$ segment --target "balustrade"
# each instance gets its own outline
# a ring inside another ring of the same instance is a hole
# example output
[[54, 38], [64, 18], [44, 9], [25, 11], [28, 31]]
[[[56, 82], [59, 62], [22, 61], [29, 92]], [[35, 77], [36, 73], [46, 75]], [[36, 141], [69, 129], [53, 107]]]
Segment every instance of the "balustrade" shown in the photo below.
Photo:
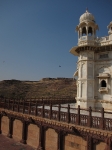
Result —
[[44, 109], [44, 116], [45, 118], [49, 118], [50, 116], [50, 110], [46, 109]]
[[105, 130], [108, 130], [112, 131], [112, 119], [106, 118], [104, 120], [104, 126]]
[[80, 125], [85, 126], [87, 126], [88, 120], [88, 116], [86, 115], [80, 115]]
[[102, 120], [98, 117], [92, 117], [92, 127], [95, 128], [100, 128], [100, 120]]
[[58, 111], [54, 110], [52, 111], [52, 115], [51, 119], [56, 120], [57, 120], [58, 116]]
[[[27, 114], [41, 117], [53, 120], [57, 120], [58, 121], [63, 122], [85, 126], [99, 129], [108, 130], [112, 130], [112, 118], [105, 117], [105, 113], [107, 117], [108, 115], [106, 114], [112, 114], [112, 112], [105, 112], [103, 108], [102, 109], [101, 111], [93, 111], [91, 107], [88, 108], [90, 109], [81, 109], [79, 105], [78, 108], [70, 108], [70, 105], [69, 105], [66, 107], [62, 107], [62, 105], [61, 104], [57, 105], [51, 104], [53, 103], [48, 104], [39, 104], [38, 101], [26, 100], [16, 100], [4, 99], [0, 99], [0, 108], [1, 108], [17, 112], [25, 114]], [[47, 102], [48, 103], [48, 99]]]
[[75, 124], [76, 124], [77, 120], [77, 115], [73, 113], [70, 113], [70, 123]]
[[67, 122], [67, 113], [65, 112], [60, 112], [60, 121], [65, 122]]

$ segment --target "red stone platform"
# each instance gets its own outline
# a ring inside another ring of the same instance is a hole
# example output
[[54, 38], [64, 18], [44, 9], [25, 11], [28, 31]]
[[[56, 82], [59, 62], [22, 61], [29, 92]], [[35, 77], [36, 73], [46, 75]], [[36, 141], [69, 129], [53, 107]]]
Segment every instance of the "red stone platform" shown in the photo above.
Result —
[[11, 139], [5, 136], [0, 134], [0, 150], [35, 150], [37, 149], [30, 147], [32, 146], [25, 145], [13, 139]]

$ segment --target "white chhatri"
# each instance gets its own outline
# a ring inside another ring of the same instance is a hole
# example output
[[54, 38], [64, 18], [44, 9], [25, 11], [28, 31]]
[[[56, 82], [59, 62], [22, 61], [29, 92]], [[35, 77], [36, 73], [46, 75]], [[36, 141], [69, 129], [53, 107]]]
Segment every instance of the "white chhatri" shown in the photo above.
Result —
[[72, 48], [70, 51], [73, 55], [78, 56], [77, 69], [77, 70], [74, 74], [74, 76], [78, 76], [77, 81], [77, 95], [76, 99], [77, 101], [77, 105], [80, 105], [81, 108], [87, 108], [90, 106], [94, 108], [95, 109], [101, 109], [103, 106], [106, 111], [112, 111], [112, 60], [112, 21], [108, 26], [108, 36], [99, 38], [100, 37], [96, 37], [96, 32], [99, 28], [95, 21], [95, 19], [93, 15], [86, 10], [86, 12], [82, 15], [81, 16], [79, 20], [79, 25], [77, 25], [76, 30], [78, 33], [78, 45]]

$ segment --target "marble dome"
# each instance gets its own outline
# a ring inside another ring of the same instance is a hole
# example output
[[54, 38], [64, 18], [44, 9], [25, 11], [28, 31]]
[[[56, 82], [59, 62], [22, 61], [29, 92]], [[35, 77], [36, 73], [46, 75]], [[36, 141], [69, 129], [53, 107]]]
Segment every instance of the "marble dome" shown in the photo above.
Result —
[[95, 22], [95, 20], [94, 16], [90, 13], [89, 13], [87, 9], [86, 12], [80, 16], [79, 22], [81, 23], [85, 21], [90, 21]]

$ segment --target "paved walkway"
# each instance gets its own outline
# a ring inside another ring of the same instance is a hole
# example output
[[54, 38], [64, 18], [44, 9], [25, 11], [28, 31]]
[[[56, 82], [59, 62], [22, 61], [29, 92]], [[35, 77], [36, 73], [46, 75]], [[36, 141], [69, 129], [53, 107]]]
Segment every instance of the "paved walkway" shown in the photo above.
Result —
[[13, 139], [11, 139], [5, 136], [0, 134], [0, 150], [37, 150], [33, 148], [32, 147], [25, 144], [25, 145], [21, 143], [16, 141]]

